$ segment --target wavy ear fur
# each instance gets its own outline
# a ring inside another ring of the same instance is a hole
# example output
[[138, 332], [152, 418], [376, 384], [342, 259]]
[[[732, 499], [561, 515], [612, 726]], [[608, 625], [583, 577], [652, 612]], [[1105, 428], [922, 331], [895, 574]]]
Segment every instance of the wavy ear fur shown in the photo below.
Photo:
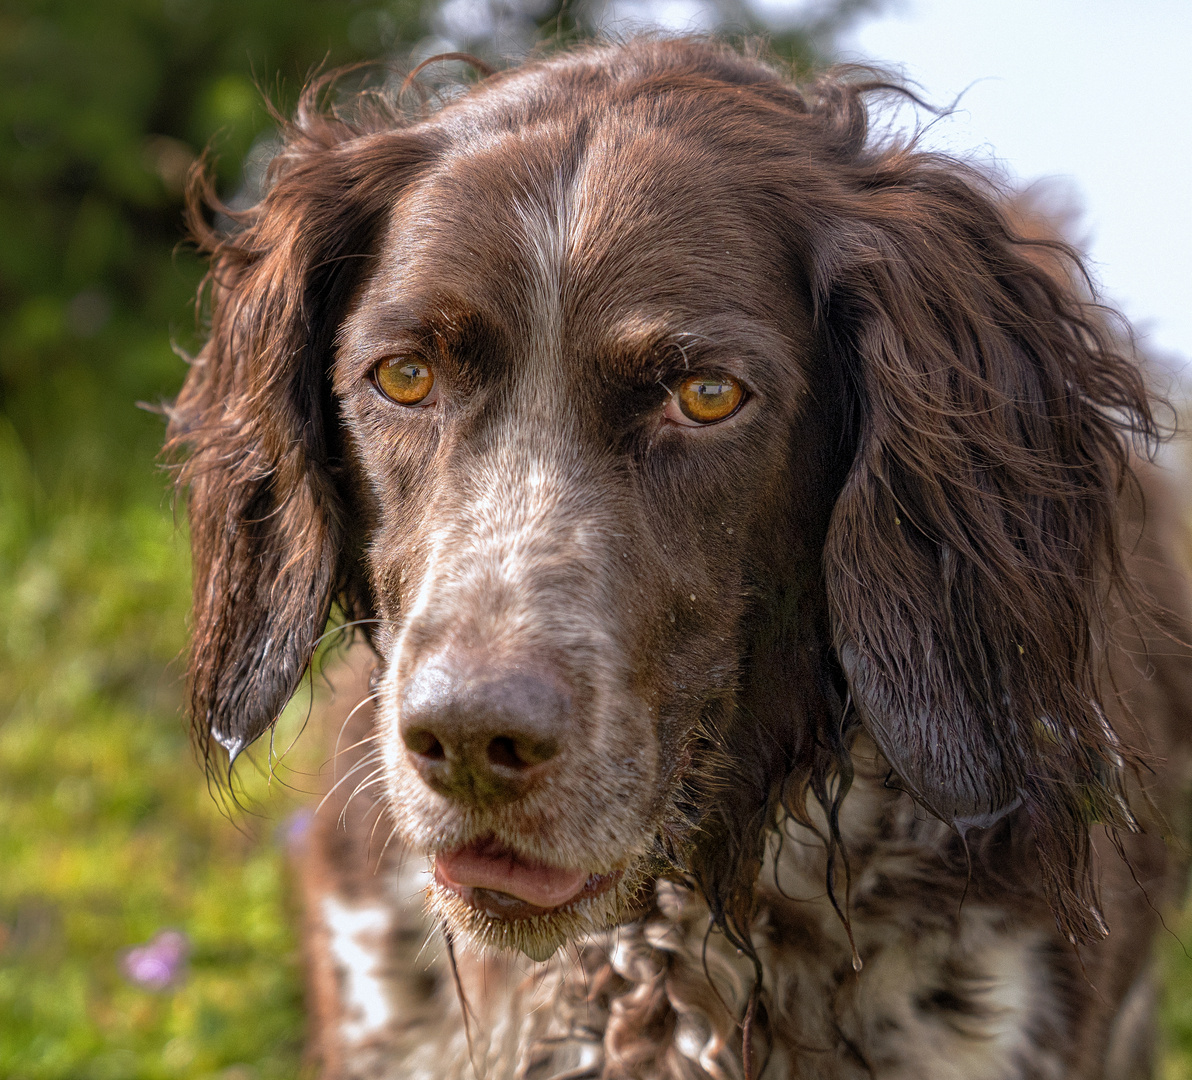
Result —
[[[960, 830], [989, 825], [1019, 807], [1029, 820], [1057, 918], [1074, 939], [1103, 933], [1087, 863], [1090, 824], [1132, 824], [1120, 787], [1124, 754], [1102, 710], [1102, 666], [1109, 604], [1129, 584], [1122, 567], [1117, 530], [1119, 491], [1130, 478], [1126, 434], [1154, 438], [1155, 428], [1143, 379], [1102, 316], [1014, 235], [986, 181], [957, 164], [907, 150], [876, 154], [859, 168], [857, 192], [817, 257], [813, 283], [818, 319], [855, 398], [855, 459], [835, 507], [825, 550], [825, 572], [836, 647], [858, 715], [906, 787], [931, 811]], [[1048, 243], [1050, 261], [1066, 248]]]
[[[294, 122], [286, 128], [286, 146], [271, 165], [269, 191], [254, 209], [237, 215], [218, 206], [203, 175], [196, 175], [190, 198], [190, 230], [210, 262], [211, 333], [171, 411], [167, 452], [183, 459], [178, 484], [187, 491], [194, 574], [194, 629], [188, 675], [192, 719], [205, 754], [212, 738], [234, 756], [269, 728], [298, 685], [337, 595], [353, 589], [341, 564], [345, 517], [340, 505], [339, 462], [329, 364], [337, 325], [394, 196], [426, 157], [425, 149], [407, 133], [392, 130], [401, 119], [379, 114], [354, 125], [325, 115], [317, 104], [325, 82], [309, 89]], [[205, 224], [203, 203], [229, 214], [239, 227], [227, 237]]]

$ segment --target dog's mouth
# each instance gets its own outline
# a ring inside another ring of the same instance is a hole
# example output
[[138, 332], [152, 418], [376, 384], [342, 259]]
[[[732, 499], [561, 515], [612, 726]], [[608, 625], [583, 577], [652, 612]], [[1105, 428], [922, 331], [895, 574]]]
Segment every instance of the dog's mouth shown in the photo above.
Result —
[[615, 886], [622, 875], [621, 871], [599, 874], [578, 868], [559, 867], [525, 857], [495, 839], [490, 838], [438, 854], [435, 859], [435, 880], [440, 887], [458, 896], [468, 906], [492, 918], [511, 921], [527, 920], [554, 915], [600, 895]]

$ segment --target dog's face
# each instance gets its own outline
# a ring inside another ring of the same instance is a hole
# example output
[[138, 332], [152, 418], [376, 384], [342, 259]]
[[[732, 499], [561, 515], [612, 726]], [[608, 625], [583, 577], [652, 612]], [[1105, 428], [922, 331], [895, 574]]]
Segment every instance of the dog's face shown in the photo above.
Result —
[[827, 506], [822, 473], [792, 468], [792, 430], [804, 461], [825, 437], [825, 409], [813, 407], [809, 304], [784, 244], [755, 220], [757, 200], [722, 150], [698, 134], [668, 131], [630, 114], [547, 130], [467, 141], [402, 193], [387, 220], [377, 260], [342, 325], [334, 383], [368, 507], [367, 565], [380, 624], [374, 639], [384, 661], [378, 703], [388, 793], [401, 835], [437, 861], [438, 905], [452, 924], [540, 955], [577, 928], [605, 923], [630, 910], [661, 830], [686, 831], [679, 797], [693, 769], [706, 768], [707, 730], [732, 725], [744, 664], [759, 635], [757, 596], [772, 595], [798, 553], [775, 507], [800, 506], [809, 542], [821, 544]]
[[300, 680], [334, 603], [367, 626], [382, 663], [376, 701], [387, 798], [402, 839], [436, 860], [435, 906], [464, 936], [545, 956], [565, 937], [630, 915], [653, 874], [678, 871], [704, 891], [715, 919], [745, 942], [764, 832], [778, 813], [847, 792], [849, 731], [863, 724], [914, 797], [963, 832], [1017, 812], [1033, 839], [1058, 917], [1078, 936], [1098, 928], [1085, 859], [1090, 820], [1121, 820], [1121, 751], [1101, 712], [1098, 658], [1107, 594], [1123, 581], [1116, 531], [1118, 486], [1127, 468], [1120, 428], [1153, 433], [1145, 387], [1101, 320], [1022, 249], [989, 189], [961, 165], [866, 141], [864, 87], [828, 78], [804, 95], [765, 66], [709, 43], [644, 41], [577, 52], [498, 76], [417, 123], [363, 102], [357, 127], [305, 106], [273, 168], [274, 186], [231, 237], [192, 221], [213, 262], [212, 334], [171, 414], [171, 447], [183, 453], [195, 563], [195, 640], [189, 674], [196, 730], [235, 754], [268, 728]]

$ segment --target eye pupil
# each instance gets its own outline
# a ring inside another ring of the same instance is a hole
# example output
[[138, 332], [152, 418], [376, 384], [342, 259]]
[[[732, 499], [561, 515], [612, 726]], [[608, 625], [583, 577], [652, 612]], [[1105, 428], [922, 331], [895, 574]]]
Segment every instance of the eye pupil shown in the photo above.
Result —
[[677, 394], [679, 407], [685, 416], [698, 423], [710, 423], [725, 419], [738, 409], [743, 396], [742, 388], [735, 380], [723, 377], [694, 376], [682, 381]]
[[435, 382], [435, 376], [429, 365], [421, 361], [399, 358], [394, 358], [381, 362], [375, 370], [374, 378], [377, 386], [387, 397], [399, 404], [410, 406], [423, 402], [430, 394]]

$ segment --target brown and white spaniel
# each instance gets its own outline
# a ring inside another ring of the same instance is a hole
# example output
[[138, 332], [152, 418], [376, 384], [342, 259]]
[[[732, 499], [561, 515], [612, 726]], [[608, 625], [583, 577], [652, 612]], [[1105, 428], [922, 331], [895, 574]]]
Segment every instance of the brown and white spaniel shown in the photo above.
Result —
[[407, 112], [373, 94], [330, 110], [313, 87], [288, 129], [261, 202], [219, 233], [195, 199], [191, 225], [210, 262], [210, 336], [173, 410], [170, 440], [188, 496], [196, 582], [190, 701], [202, 746], [237, 754], [268, 729], [299, 683], [332, 611], [363, 626], [377, 666], [352, 718], [348, 776], [311, 834], [305, 874], [318, 1049], [328, 1078], [831, 1078], [1128, 1080], [1149, 1075], [1154, 994], [1150, 939], [1182, 882], [1192, 679], [1187, 593], [1175, 561], [1180, 525], [1149, 457], [1159, 426], [1127, 337], [1086, 299], [1076, 257], [1059, 242], [1024, 239], [1013, 205], [972, 168], [869, 133], [869, 102], [894, 90], [858, 72], [833, 72], [801, 86], [759, 59], [701, 39], [590, 45], [491, 75], [438, 107]]

